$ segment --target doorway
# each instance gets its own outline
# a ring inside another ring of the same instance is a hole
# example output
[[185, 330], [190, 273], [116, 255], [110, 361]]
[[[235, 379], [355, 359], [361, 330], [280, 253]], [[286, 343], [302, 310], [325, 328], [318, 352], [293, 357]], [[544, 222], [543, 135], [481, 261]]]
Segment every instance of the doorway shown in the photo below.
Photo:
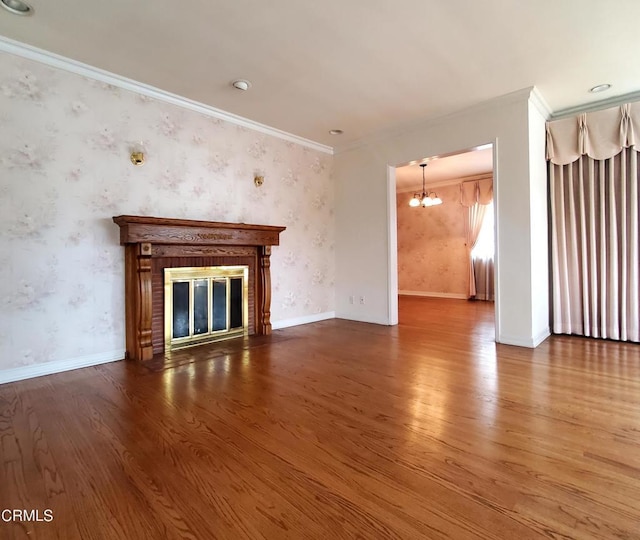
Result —
[[[492, 143], [478, 147], [449, 154], [419, 159], [395, 168], [398, 308], [400, 322], [416, 313], [416, 305], [424, 304], [425, 309], [445, 309], [449, 306], [464, 310], [467, 304], [470, 312], [485, 313], [490, 309], [495, 319], [495, 210], [492, 198], [493, 191], [494, 149]], [[483, 324], [483, 331], [488, 331], [495, 337], [495, 321], [489, 329]], [[472, 252], [473, 264], [470, 258], [470, 243], [474, 246]]]

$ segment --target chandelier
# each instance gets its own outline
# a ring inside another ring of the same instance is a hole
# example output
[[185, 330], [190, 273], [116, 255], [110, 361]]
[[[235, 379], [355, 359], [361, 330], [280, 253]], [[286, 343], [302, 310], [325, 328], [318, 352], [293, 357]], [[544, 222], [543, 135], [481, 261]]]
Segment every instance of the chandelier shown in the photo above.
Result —
[[442, 200], [439, 198], [435, 192], [427, 192], [425, 189], [425, 168], [428, 164], [424, 163], [419, 165], [422, 167], [422, 193], [414, 193], [413, 197], [408, 204], [412, 207], [416, 207], [420, 206], [425, 207], [437, 205], [442, 204]]

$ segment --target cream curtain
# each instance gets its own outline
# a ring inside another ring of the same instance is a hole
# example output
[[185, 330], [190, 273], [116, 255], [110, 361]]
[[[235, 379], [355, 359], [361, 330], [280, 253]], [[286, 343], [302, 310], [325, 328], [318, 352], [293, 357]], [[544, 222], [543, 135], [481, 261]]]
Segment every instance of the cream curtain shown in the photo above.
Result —
[[476, 275], [472, 255], [472, 251], [476, 244], [482, 225], [486, 211], [487, 205], [492, 201], [493, 195], [493, 183], [491, 178], [477, 181], [467, 182], [460, 183], [461, 191], [461, 204], [468, 209], [468, 216], [465, 229], [469, 266], [469, 297], [475, 298], [477, 294]]
[[640, 107], [636, 103], [547, 124], [547, 157], [549, 161], [549, 172], [551, 207], [552, 272], [553, 294], [552, 311], [554, 332], [626, 341], [640, 342], [640, 283], [639, 196], [638, 153], [635, 148], [635, 135], [640, 124]]

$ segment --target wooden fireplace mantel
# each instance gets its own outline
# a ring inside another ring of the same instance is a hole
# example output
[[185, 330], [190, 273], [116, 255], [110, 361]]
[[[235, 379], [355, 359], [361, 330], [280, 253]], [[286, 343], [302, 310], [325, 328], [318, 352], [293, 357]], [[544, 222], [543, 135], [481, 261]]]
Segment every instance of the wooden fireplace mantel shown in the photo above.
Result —
[[196, 266], [205, 266], [210, 257], [255, 257], [256, 276], [253, 281], [255, 301], [255, 334], [271, 334], [270, 312], [271, 294], [270, 263], [271, 246], [279, 245], [279, 235], [286, 227], [176, 219], [123, 215], [112, 218], [120, 228], [120, 244], [125, 246], [125, 286], [127, 358], [141, 361], [150, 360], [154, 354], [153, 341], [152, 315], [154, 311], [152, 285], [152, 263], [154, 259], [186, 258], [196, 261]]

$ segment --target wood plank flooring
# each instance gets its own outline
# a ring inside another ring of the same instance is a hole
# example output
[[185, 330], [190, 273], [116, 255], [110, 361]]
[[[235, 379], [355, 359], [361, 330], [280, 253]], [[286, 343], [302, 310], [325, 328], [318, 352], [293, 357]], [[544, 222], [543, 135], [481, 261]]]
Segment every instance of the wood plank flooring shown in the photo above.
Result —
[[400, 298], [400, 325], [392, 328], [336, 319], [278, 331], [274, 335], [186, 350], [144, 365], [121, 362], [0, 386], [0, 509], [52, 509], [53, 522], [0, 523], [0, 538], [118, 539], [353, 538], [377, 539], [640, 539], [640, 350], [637, 345], [555, 336], [534, 350], [498, 345], [493, 342], [493, 305], [477, 301]]

